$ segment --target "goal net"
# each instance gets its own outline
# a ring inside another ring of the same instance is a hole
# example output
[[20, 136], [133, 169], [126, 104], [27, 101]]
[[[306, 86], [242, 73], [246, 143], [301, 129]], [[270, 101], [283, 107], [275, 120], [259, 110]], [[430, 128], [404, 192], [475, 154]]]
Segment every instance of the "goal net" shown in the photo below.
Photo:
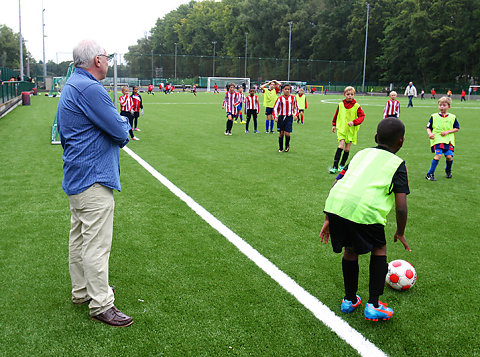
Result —
[[306, 87], [306, 91], [309, 93], [315, 94], [324, 94], [324, 87], [321, 85], [307, 85]]
[[[67, 73], [65, 77], [54, 77], [54, 81], [52, 82], [52, 86], [49, 97], [55, 96], [58, 94], [60, 94], [67, 80], [71, 75], [75, 69], [73, 62], [72, 62], [67, 69]], [[57, 126], [57, 119], [56, 114], [52, 125], [51, 134], [51, 144], [61, 144]]]
[[480, 94], [480, 84], [476, 85], [471, 85], [469, 86], [468, 95], [468, 100], [471, 100], [471, 96]]
[[214, 90], [214, 86], [216, 83], [217, 87], [218, 85], [219, 91], [223, 91], [228, 83], [234, 83], [236, 87], [237, 86], [243, 86], [245, 83], [245, 88], [247, 92], [250, 88], [250, 78], [225, 77], [208, 77], [207, 80], [207, 92], [211, 92]]

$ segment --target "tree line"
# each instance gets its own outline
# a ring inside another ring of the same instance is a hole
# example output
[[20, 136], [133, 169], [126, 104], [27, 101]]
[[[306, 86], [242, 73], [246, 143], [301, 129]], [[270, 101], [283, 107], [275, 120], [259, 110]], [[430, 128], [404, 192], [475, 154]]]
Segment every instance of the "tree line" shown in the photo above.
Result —
[[[212, 42], [216, 42], [216, 51], [219, 56], [244, 56], [245, 42], [248, 37], [248, 56], [287, 58], [289, 42], [289, 21], [292, 21], [291, 34], [291, 58], [296, 59], [351, 61], [363, 61], [364, 53], [367, 9], [365, 0], [344, 1], [340, 0], [224, 0], [219, 2], [211, 1], [193, 2], [179, 7], [158, 20], [148, 36], [138, 40], [136, 45], [129, 47], [129, 53], [125, 55], [133, 69], [138, 59], [135, 54], [174, 53], [176, 42], [178, 54], [211, 56], [213, 49]], [[476, 57], [480, 52], [480, 40], [478, 30], [480, 19], [480, 0], [370, 0], [369, 5], [368, 43], [366, 62], [366, 81], [382, 83], [415, 81], [426, 87], [430, 83], [479, 83], [480, 64]]]
[[[143, 78], [152, 78], [152, 67], [158, 67], [162, 65], [159, 61], [173, 55], [212, 57], [214, 45], [217, 57], [243, 58], [247, 45], [249, 58], [277, 58], [284, 59], [288, 57], [290, 29], [291, 21], [291, 59], [295, 60], [363, 62], [364, 54], [367, 8], [365, 0], [224, 0], [220, 1], [206, 0], [182, 5], [158, 20], [148, 35], [139, 39], [124, 56], [128, 64], [121, 67], [119, 75]], [[480, 41], [478, 30], [480, 19], [480, 0], [369, 0], [368, 42], [366, 64], [366, 81], [387, 84], [391, 82], [402, 83], [413, 81], [427, 88], [430, 83], [456, 83], [460, 85], [479, 82], [480, 64], [476, 57], [480, 52]], [[18, 69], [18, 34], [3, 35], [7, 29], [4, 25], [0, 30], [0, 65]], [[53, 64], [49, 62], [47, 68], [51, 71]], [[59, 76], [65, 73], [52, 73]], [[57, 66], [59, 70], [66, 66]]]

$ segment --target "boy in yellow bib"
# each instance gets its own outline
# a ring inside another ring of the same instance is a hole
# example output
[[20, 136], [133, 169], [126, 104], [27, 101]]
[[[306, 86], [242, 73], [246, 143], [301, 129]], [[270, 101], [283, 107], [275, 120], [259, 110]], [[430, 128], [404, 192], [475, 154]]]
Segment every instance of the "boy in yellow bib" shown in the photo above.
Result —
[[304, 112], [307, 108], [307, 104], [306, 97], [304, 93], [304, 89], [300, 88], [296, 97], [297, 102], [299, 110], [299, 114], [297, 118], [297, 123], [301, 122], [302, 126], [304, 123]]
[[[365, 120], [365, 115], [361, 107], [354, 99], [355, 93], [355, 89], [349, 86], [344, 89], [344, 94], [345, 98], [338, 106], [332, 122], [332, 132], [337, 133], [338, 145], [334, 158], [333, 167], [328, 171], [332, 174], [342, 170], [345, 165], [348, 158], [351, 144], [357, 144], [357, 135], [360, 125]], [[340, 157], [342, 158], [340, 162]]]
[[427, 133], [430, 139], [431, 149], [435, 154], [428, 172], [427, 171], [426, 179], [430, 181], [435, 181], [434, 172], [443, 153], [446, 159], [446, 165], [445, 170], [447, 179], [453, 178], [451, 172], [453, 161], [453, 155], [455, 143], [455, 138], [454, 133], [458, 132], [460, 127], [455, 115], [447, 112], [451, 106], [451, 98], [447, 97], [441, 97], [438, 102], [439, 113], [432, 114], [432, 115], [427, 125]]
[[341, 253], [344, 247], [342, 266], [345, 294], [340, 308], [343, 313], [351, 313], [362, 304], [360, 296], [357, 295], [359, 270], [358, 256], [370, 252], [369, 281], [369, 299], [364, 311], [365, 319], [374, 321], [391, 319], [394, 311], [378, 300], [383, 293], [388, 266], [387, 264], [385, 230], [386, 218], [391, 209], [395, 206], [397, 227], [394, 237], [394, 242], [400, 240], [406, 250], [411, 251], [404, 235], [407, 219], [407, 202], [406, 197], [409, 192], [408, 178], [405, 163], [401, 158], [395, 155], [403, 145], [405, 128], [398, 118], [388, 117], [378, 124], [375, 140], [379, 146], [372, 148], [367, 148], [357, 153], [342, 173], [338, 175], [326, 201], [324, 211], [326, 215], [324, 224], [320, 233], [321, 242], [328, 243], [330, 236], [334, 253]]

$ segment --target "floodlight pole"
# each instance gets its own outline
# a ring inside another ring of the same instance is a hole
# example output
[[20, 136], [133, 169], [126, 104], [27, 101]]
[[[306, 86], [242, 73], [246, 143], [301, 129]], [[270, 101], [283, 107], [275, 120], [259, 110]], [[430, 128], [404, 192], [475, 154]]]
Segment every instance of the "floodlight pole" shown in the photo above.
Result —
[[46, 59], [45, 52], [45, 27], [44, 18], [45, 8], [43, 8], [43, 0], [42, 1], [42, 31], [43, 49], [43, 75], [44, 79], [43, 81], [45, 84], [47, 73]]
[[366, 27], [365, 41], [364, 58], [363, 73], [362, 92], [365, 92], [365, 81], [366, 63], [367, 49], [368, 33], [369, 13], [370, 4], [367, 1], [366, 4], [367, 8]]
[[153, 52], [153, 48], [151, 51], [151, 62], [152, 78], [152, 85], [154, 82], [154, 65]]
[[175, 82], [177, 78], [177, 70], [176, 72], [177, 66], [177, 43], [175, 43], [175, 67], [174, 72]]
[[213, 47], [213, 68], [212, 77], [215, 77], [215, 48], [217, 41], [212, 41]]
[[20, 75], [22, 82], [23, 80], [24, 75], [23, 66], [23, 39], [21, 29], [21, 0], [19, 0], [19, 46], [20, 66]]
[[290, 71], [291, 53], [291, 30], [293, 22], [294, 21], [290, 21], [288, 22], [289, 26], [289, 43], [288, 60], [288, 66], [287, 81], [291, 80], [290, 79]]
[[245, 72], [244, 77], [247, 78], [247, 57], [248, 41], [248, 32], [245, 32], [246, 39], [245, 44]]

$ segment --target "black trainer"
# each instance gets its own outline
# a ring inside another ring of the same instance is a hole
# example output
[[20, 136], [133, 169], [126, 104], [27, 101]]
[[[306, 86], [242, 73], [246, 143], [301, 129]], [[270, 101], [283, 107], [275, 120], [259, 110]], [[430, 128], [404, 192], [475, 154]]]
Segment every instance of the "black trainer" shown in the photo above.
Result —
[[430, 181], [437, 181], [434, 176], [433, 174], [427, 174], [425, 178]]
[[452, 177], [452, 173], [450, 172], [446, 172], [446, 177], [447, 179], [451, 179]]

